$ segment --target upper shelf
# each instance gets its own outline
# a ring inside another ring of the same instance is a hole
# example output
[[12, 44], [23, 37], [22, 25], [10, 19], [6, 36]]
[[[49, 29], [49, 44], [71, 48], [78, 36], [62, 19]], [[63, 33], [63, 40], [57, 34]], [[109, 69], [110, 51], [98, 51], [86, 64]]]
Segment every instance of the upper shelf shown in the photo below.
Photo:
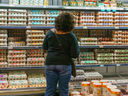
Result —
[[[56, 28], [54, 26], [0, 26], [0, 29], [49, 29]], [[92, 27], [80, 26], [76, 26], [75, 29], [128, 29], [128, 27]]]
[[115, 8], [111, 7], [113, 8], [109, 7], [111, 8], [103, 7], [79, 7], [65, 6], [50, 6], [36, 5], [14, 5], [10, 4], [12, 5], [8, 4], [0, 4], [0, 8], [4, 9], [2, 8], [9, 9], [23, 9], [38, 10], [72, 10], [87, 11], [101, 11], [101, 9], [108, 10], [109, 9], [110, 10], [123, 11], [127, 11], [128, 9], [128, 8]]

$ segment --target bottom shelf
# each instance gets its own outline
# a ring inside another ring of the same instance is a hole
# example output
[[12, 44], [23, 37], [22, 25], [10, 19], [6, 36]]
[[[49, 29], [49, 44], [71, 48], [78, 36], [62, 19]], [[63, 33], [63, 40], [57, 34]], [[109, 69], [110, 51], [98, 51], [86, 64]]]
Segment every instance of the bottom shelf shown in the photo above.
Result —
[[45, 93], [46, 87], [37, 87], [33, 88], [24, 88], [10, 89], [4, 89], [0, 90], [0, 96], [11, 96], [24, 95], [34, 95], [41, 94]]

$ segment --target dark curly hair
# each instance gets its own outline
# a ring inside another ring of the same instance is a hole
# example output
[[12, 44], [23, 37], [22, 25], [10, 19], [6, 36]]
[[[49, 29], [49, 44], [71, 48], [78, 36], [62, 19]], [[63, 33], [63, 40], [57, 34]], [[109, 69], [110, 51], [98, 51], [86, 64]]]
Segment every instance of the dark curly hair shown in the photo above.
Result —
[[62, 12], [57, 18], [56, 16], [55, 22], [55, 26], [56, 30], [65, 32], [69, 32], [73, 30], [75, 24], [74, 17], [71, 13], [67, 12]]

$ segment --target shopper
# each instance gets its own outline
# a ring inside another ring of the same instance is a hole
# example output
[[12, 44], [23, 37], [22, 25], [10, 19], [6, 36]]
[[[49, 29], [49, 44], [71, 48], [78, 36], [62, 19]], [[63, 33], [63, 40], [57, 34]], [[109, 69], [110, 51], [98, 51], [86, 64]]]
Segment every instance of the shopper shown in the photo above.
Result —
[[[55, 29], [50, 29], [46, 36], [43, 43], [43, 49], [46, 50], [47, 50], [47, 55], [45, 65], [46, 65], [45, 70], [46, 73], [47, 87], [45, 94], [45, 96], [54, 96], [56, 90], [57, 84], [58, 82], [59, 94], [61, 96], [67, 96], [69, 95], [68, 90], [68, 85], [70, 81], [72, 68], [71, 65], [71, 58], [75, 58], [78, 57], [79, 53], [79, 49], [77, 40], [75, 35], [71, 32], [73, 29], [75, 24], [73, 15], [67, 12], [62, 12], [57, 18], [56, 16], [55, 23]], [[64, 50], [60, 47], [57, 39], [58, 37], [59, 41], [64, 49]], [[69, 54], [69, 55], [65, 53], [68, 52]], [[66, 52], [64, 52], [65, 49]], [[57, 33], [57, 38], [56, 36]], [[70, 54], [70, 58], [69, 56]]]

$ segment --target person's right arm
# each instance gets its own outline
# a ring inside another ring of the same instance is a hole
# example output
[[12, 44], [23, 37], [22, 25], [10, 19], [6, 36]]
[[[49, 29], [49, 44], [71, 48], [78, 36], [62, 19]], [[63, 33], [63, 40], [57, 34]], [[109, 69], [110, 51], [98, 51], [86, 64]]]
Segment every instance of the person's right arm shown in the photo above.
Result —
[[70, 48], [70, 54], [71, 58], [77, 58], [79, 55], [79, 51], [80, 53], [78, 43], [76, 36], [73, 34], [73, 37], [71, 41]]

